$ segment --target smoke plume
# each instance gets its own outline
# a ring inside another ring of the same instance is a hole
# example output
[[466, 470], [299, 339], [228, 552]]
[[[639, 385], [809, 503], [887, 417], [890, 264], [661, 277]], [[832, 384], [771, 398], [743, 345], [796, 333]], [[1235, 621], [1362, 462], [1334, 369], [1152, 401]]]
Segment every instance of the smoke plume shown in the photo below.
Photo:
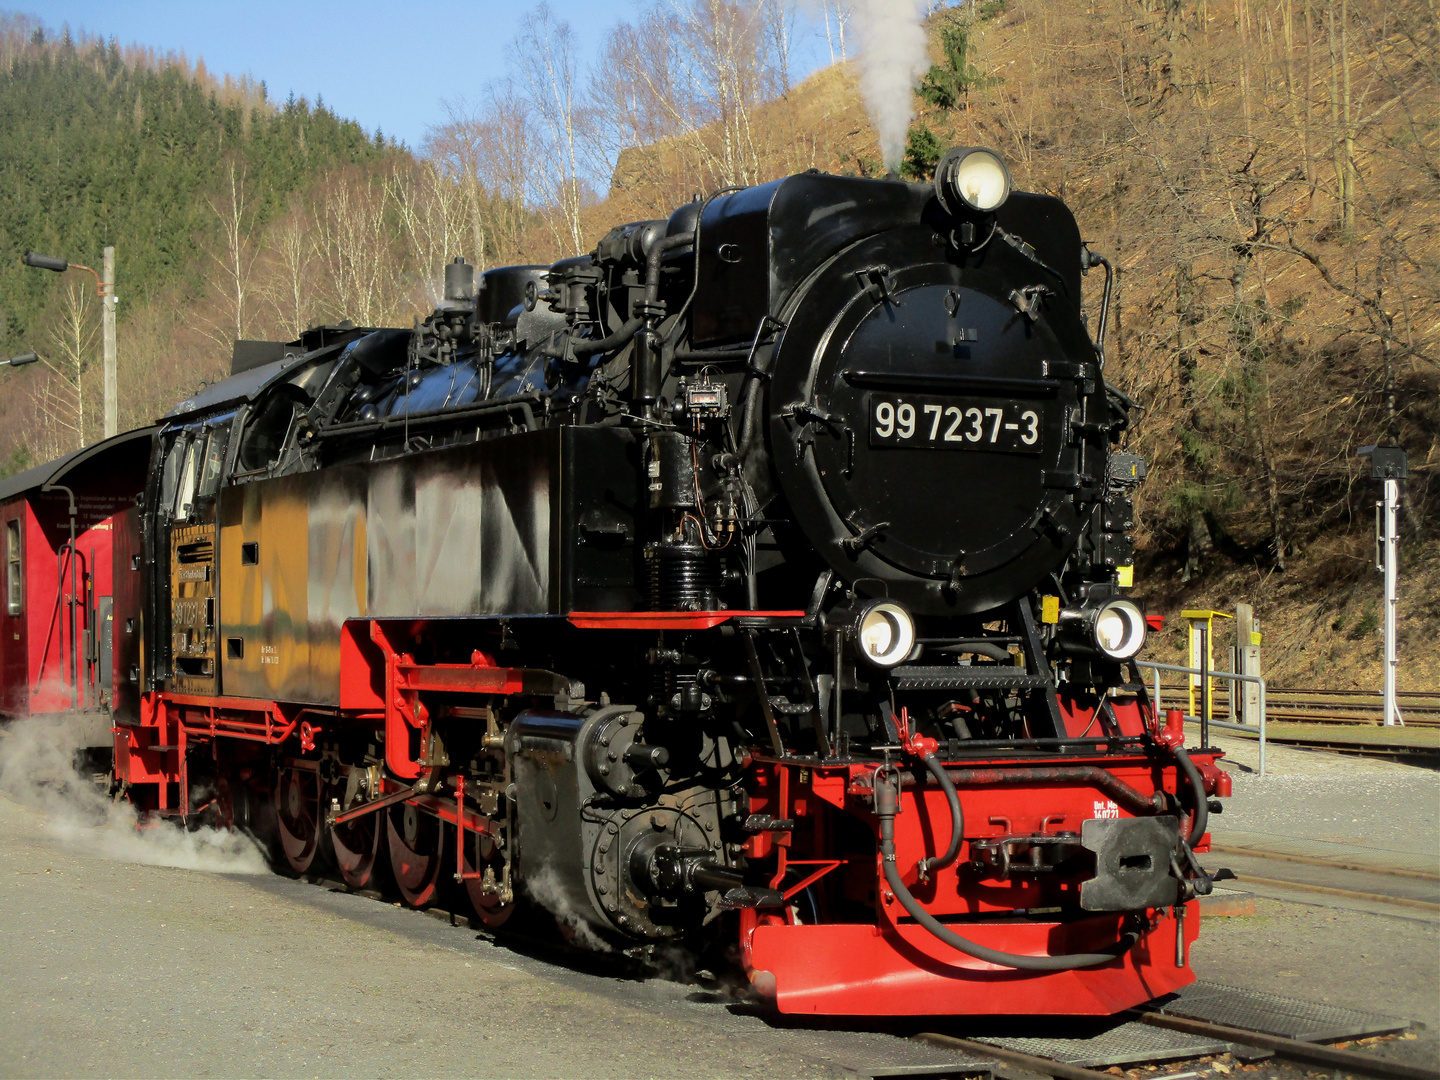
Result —
[[613, 948], [592, 930], [588, 921], [570, 904], [557, 872], [551, 865], [544, 864], [524, 876], [524, 885], [530, 897], [554, 916], [563, 936], [569, 941], [593, 952], [614, 952]]
[[0, 793], [45, 815], [47, 829], [53, 836], [89, 855], [120, 861], [211, 872], [261, 874], [271, 872], [257, 843], [241, 833], [209, 828], [187, 830], [167, 821], [141, 822], [130, 804], [113, 802], [91, 777], [81, 775], [75, 768], [75, 750], [82, 744], [81, 731], [90, 724], [90, 718], [63, 716], [11, 721], [0, 733]]
[[861, 48], [858, 60], [860, 86], [869, 116], [876, 130], [885, 167], [890, 171], [897, 171], [904, 154], [909, 126], [914, 114], [913, 92], [917, 81], [930, 67], [926, 32], [923, 25], [923, 4], [918, 0], [857, 0], [854, 17]]

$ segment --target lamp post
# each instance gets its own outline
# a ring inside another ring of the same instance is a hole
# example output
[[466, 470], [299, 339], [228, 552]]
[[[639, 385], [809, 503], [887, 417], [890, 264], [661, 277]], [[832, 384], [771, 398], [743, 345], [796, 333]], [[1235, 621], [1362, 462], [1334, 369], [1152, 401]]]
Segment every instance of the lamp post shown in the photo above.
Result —
[[104, 385], [103, 405], [104, 419], [104, 438], [110, 438], [118, 433], [118, 421], [115, 305], [117, 301], [114, 285], [115, 265], [115, 248], [107, 245], [102, 252], [102, 271], [97, 273], [93, 268], [61, 258], [26, 251], [22, 260], [26, 266], [62, 273], [72, 268], [88, 271], [95, 276], [98, 296], [102, 299], [102, 338]]
[[6, 359], [0, 360], [0, 366], [6, 366], [17, 367], [36, 362], [41, 358], [34, 352], [25, 353]]

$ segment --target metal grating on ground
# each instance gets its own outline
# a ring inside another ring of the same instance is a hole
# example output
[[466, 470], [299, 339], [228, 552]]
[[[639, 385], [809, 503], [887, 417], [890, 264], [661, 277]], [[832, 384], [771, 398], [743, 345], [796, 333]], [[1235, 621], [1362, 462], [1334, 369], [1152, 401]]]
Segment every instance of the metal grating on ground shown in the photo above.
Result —
[[889, 1066], [870, 1069], [867, 1074], [874, 1080], [909, 1080], [913, 1078], [929, 1080], [993, 1080], [993, 1062], [961, 1062], [950, 1064], [898, 1066]]
[[1049, 1058], [1080, 1067], [1091, 1068], [1162, 1062], [1228, 1052], [1232, 1044], [1226, 1041], [1158, 1028], [1132, 1021], [1120, 1024], [1097, 1035], [1079, 1038], [1002, 1037], [973, 1036], [979, 1041], [1007, 1049]]
[[1402, 1031], [1409, 1027], [1409, 1020], [1295, 999], [1274, 994], [1199, 981], [1181, 990], [1175, 999], [1150, 1006], [1156, 1011], [1171, 1015], [1248, 1029], [1309, 1042], [1324, 1042], [1351, 1039]]

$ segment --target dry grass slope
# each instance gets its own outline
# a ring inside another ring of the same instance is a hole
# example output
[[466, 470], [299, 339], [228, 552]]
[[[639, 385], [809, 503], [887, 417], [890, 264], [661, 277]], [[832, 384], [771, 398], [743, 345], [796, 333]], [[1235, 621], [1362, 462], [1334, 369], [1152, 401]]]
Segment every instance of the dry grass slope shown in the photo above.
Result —
[[[1109, 343], [1110, 377], [1147, 407], [1129, 440], [1153, 465], [1140, 501], [1141, 592], [1158, 611], [1253, 602], [1265, 625], [1268, 667], [1279, 683], [1345, 687], [1378, 683], [1379, 581], [1371, 566], [1371, 486], [1362, 478], [1359, 446], [1394, 438], [1408, 450], [1415, 474], [1408, 491], [1401, 611], [1402, 685], [1416, 688], [1440, 683], [1440, 571], [1435, 470], [1440, 461], [1440, 63], [1433, 7], [1425, 0], [1366, 6], [1341, 0], [1009, 0], [992, 19], [965, 19], [972, 86], [958, 108], [943, 111], [917, 100], [918, 119], [940, 142], [991, 145], [1007, 156], [1018, 186], [1060, 195], [1074, 208], [1087, 240], [1118, 263], [1120, 291]], [[874, 172], [879, 153], [851, 72], [843, 65], [824, 70], [756, 113], [767, 176], [811, 166], [839, 172]], [[622, 158], [611, 198], [589, 212], [595, 224], [665, 212], [684, 194], [673, 181], [685, 172], [685, 148], [671, 142]], [[1156, 641], [1159, 652], [1178, 656], [1184, 637], [1175, 628]]]

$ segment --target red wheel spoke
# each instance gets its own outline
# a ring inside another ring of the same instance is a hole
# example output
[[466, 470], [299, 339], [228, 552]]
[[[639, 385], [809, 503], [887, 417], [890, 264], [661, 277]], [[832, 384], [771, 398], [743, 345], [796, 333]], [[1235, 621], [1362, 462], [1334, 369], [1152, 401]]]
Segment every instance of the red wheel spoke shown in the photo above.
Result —
[[389, 852], [395, 881], [403, 899], [410, 906], [420, 908], [432, 903], [436, 896], [443, 859], [443, 836], [440, 822], [409, 804], [402, 804], [393, 808], [386, 814]]

